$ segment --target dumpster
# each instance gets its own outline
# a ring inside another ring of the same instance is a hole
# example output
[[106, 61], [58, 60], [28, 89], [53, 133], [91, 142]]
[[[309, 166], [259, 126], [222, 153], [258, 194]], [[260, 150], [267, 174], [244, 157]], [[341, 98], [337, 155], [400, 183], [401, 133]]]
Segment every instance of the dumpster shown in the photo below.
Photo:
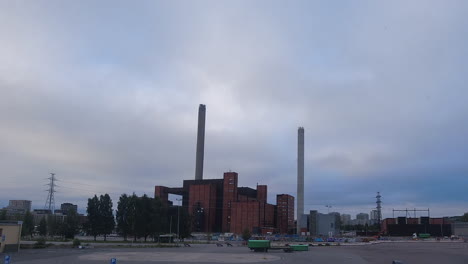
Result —
[[309, 246], [307, 245], [290, 245], [290, 247], [291, 247], [293, 251], [307, 251], [309, 250]]
[[270, 247], [270, 241], [268, 240], [250, 240], [249, 239], [248, 244], [249, 249], [256, 251], [256, 252], [260, 251], [267, 252]]

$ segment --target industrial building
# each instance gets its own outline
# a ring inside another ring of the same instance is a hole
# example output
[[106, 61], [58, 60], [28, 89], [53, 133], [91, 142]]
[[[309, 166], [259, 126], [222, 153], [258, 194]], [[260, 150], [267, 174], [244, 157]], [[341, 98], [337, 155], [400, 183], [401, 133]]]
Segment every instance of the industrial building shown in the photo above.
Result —
[[448, 236], [452, 235], [452, 222], [447, 218], [439, 218], [421, 217], [417, 218], [399, 217], [394, 218], [387, 218], [382, 221], [381, 230], [382, 234], [392, 236], [410, 236], [414, 234], [426, 233], [437, 237]]
[[[183, 187], [171, 188], [164, 186], [155, 186], [155, 197], [159, 198], [164, 205], [169, 206], [173, 204], [169, 199], [169, 194], [182, 195], [182, 206], [186, 208], [193, 222], [192, 227], [192, 232], [220, 232], [241, 234], [246, 228], [254, 233], [290, 233], [294, 227], [294, 197], [286, 194], [277, 195], [277, 206], [267, 203], [267, 185], [259, 185], [254, 189], [247, 187], [238, 187], [238, 174], [234, 172], [225, 172], [222, 179], [203, 179], [205, 132], [206, 106], [200, 103], [198, 111], [198, 123], [196, 149], [195, 180], [183, 180]], [[302, 153], [303, 151], [303, 138], [302, 140]], [[298, 176], [304, 174], [298, 172]]]
[[287, 233], [293, 229], [294, 219], [294, 197], [286, 194], [277, 195], [277, 206], [267, 203], [267, 185], [257, 185], [256, 189], [245, 187], [238, 187], [238, 174], [235, 172], [225, 172], [223, 179], [191, 180], [183, 180], [183, 187], [173, 188], [162, 186], [155, 186], [155, 197], [157, 197], [166, 205], [173, 204], [169, 200], [169, 194], [182, 195], [182, 206], [188, 209], [188, 213], [192, 216], [193, 222], [192, 230], [195, 232], [216, 232], [235, 233], [240, 234], [246, 229], [254, 233]]

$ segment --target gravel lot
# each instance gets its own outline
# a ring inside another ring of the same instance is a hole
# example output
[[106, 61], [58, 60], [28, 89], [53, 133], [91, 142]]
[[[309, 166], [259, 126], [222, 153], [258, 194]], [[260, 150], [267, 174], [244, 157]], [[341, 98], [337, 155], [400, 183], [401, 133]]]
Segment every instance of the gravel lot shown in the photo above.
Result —
[[61, 264], [88, 263], [92, 264], [103, 263], [110, 263], [110, 258], [116, 258], [118, 264], [133, 263], [137, 264], [148, 263], [169, 263], [173, 264], [182, 263], [273, 263], [277, 264], [326, 263], [369, 264], [390, 264], [394, 260], [399, 260], [406, 264], [438, 264], [442, 263], [459, 264], [468, 264], [468, 243], [435, 243], [413, 242], [411, 243], [385, 243], [372, 245], [358, 246], [310, 247], [310, 251], [302, 252], [285, 253], [281, 251], [270, 251], [266, 253], [259, 253], [251, 252], [248, 248], [239, 246], [229, 247], [218, 247], [214, 245], [198, 244], [191, 247], [171, 248], [104, 248], [82, 249], [67, 249], [55, 248], [23, 250], [19, 253], [10, 254], [12, 259], [11, 264], [22, 263], [47, 264], [54, 263]]

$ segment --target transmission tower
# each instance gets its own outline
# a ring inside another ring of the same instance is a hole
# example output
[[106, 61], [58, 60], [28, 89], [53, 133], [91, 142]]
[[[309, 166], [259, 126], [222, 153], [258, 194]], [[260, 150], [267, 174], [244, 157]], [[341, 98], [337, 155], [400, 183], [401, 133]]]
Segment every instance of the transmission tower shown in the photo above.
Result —
[[380, 225], [382, 219], [381, 208], [381, 197], [380, 192], [377, 192], [376, 200], [377, 208], [376, 206], [377, 212], [377, 220]]
[[55, 208], [55, 204], [54, 193], [56, 192], [55, 187], [57, 186], [55, 183], [56, 179], [55, 177], [55, 173], [50, 173], [51, 175], [48, 179], [51, 181], [47, 184], [45, 185], [49, 186], [48, 190], [46, 190], [48, 193], [47, 199], [46, 200], [44, 209], [48, 209], [49, 210], [54, 214]]

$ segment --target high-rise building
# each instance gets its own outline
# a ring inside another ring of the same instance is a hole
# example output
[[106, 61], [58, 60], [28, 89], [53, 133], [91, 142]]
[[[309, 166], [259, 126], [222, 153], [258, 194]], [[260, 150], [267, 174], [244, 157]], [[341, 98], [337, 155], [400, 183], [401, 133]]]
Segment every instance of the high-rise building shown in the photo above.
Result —
[[278, 232], [284, 234], [291, 233], [294, 227], [294, 197], [290, 195], [286, 194], [278, 194], [277, 197], [277, 221], [276, 219], [277, 224]]
[[356, 224], [359, 225], [364, 225], [369, 223], [369, 214], [365, 213], [360, 213], [356, 215]]
[[349, 214], [341, 214], [341, 224], [344, 225], [349, 225], [351, 222], [351, 215]]

